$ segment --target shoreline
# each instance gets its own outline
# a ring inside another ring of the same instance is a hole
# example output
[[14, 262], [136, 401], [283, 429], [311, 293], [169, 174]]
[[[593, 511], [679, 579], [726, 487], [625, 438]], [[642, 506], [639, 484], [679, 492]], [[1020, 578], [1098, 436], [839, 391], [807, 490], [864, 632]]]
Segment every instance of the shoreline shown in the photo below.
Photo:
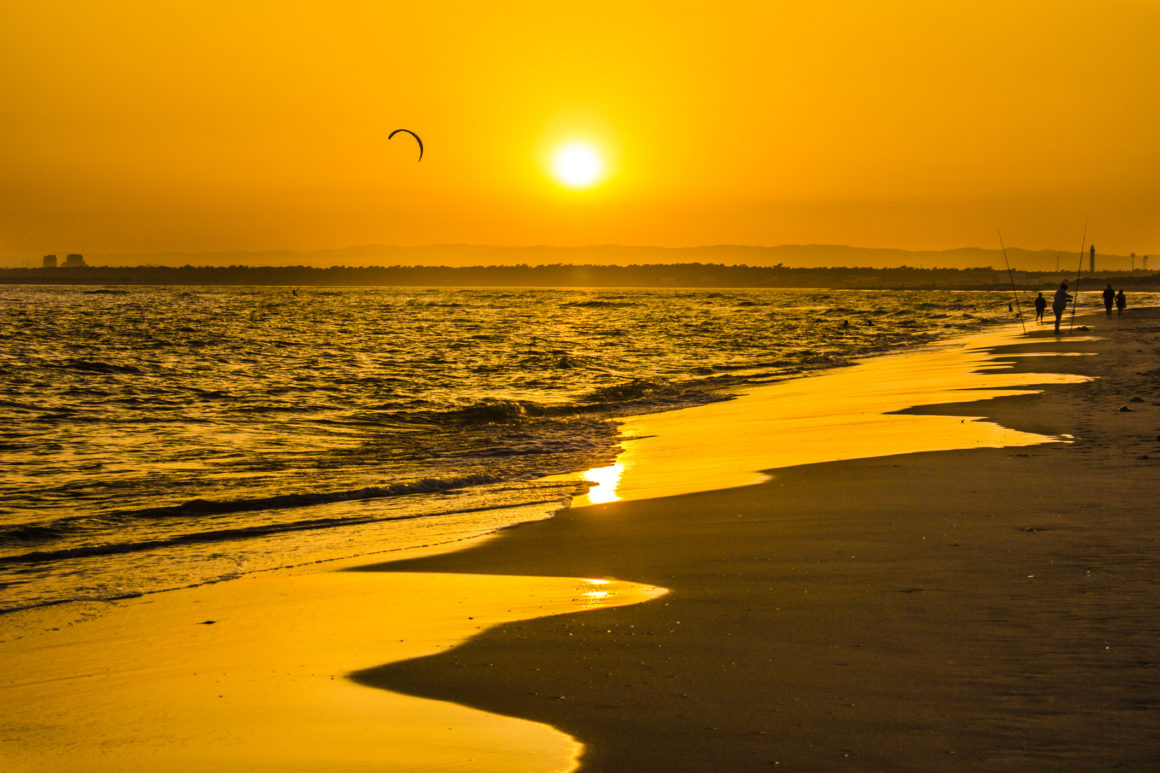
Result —
[[[598, 486], [572, 502], [573, 508], [619, 500], [656, 498], [754, 485], [769, 478], [765, 470], [834, 461], [973, 447], [1013, 447], [1068, 440], [1053, 433], [1026, 433], [971, 415], [922, 414], [911, 409], [957, 402], [965, 391], [980, 401], [1035, 392], [1047, 384], [1083, 383], [1088, 377], [1044, 371], [1017, 372], [993, 368], [989, 348], [1008, 344], [1016, 334], [1016, 326], [952, 337], [915, 348], [860, 358], [847, 367], [834, 368], [796, 378], [739, 387], [731, 400], [621, 418], [622, 450], [613, 466], [585, 473]], [[1063, 347], [1081, 338], [1041, 340], [1037, 347]]]
[[[30, 391], [13, 381], [14, 401], [6, 410], [18, 433], [31, 416], [47, 430], [16, 443], [12, 481], [16, 487], [0, 581], [10, 583], [2, 611], [57, 601], [125, 597], [362, 553], [368, 562], [399, 556], [389, 550], [451, 542], [523, 520], [551, 517], [583, 486], [544, 482], [543, 476], [611, 464], [618, 446], [615, 417], [723, 399], [741, 383], [780, 380], [914, 344], [994, 327], [1006, 306], [991, 294], [795, 293], [679, 293], [679, 306], [664, 292], [368, 292], [262, 296], [272, 324], [293, 327], [295, 340], [348, 348], [353, 357], [326, 357], [334, 369], [321, 374], [304, 344], [293, 358], [261, 355], [267, 335], [245, 322], [257, 297], [248, 292], [178, 294], [153, 292], [10, 294], [40, 322], [18, 341], [87, 339], [85, 315], [115, 316], [124, 308], [172, 308], [157, 320], [168, 343], [151, 356], [135, 354], [132, 342], [155, 333], [129, 326], [123, 344], [76, 359], [68, 348], [28, 363], [52, 388]], [[107, 382], [110, 395], [156, 377], [184, 397], [162, 416], [146, 419], [151, 401], [119, 408], [88, 382]], [[184, 358], [181, 320], [236, 327], [240, 335]], [[425, 344], [379, 361], [376, 319], [391, 317]], [[262, 364], [218, 371], [221, 358]], [[456, 336], [479, 327], [482, 344]], [[267, 392], [280, 378], [264, 378], [281, 372], [292, 382]], [[63, 333], [51, 330], [51, 319], [70, 320]], [[56, 444], [72, 451], [63, 458], [51, 453]], [[500, 335], [484, 335], [493, 323], [501, 325]], [[43, 477], [38, 489], [22, 482]], [[314, 405], [309, 395], [331, 394]], [[287, 396], [305, 388], [306, 400]]]
[[[1087, 383], [1045, 387], [1037, 393], [912, 408], [902, 414], [988, 416], [1005, 425], [1045, 434], [1073, 434], [1074, 441], [1013, 448], [954, 450], [831, 462], [769, 471], [770, 481], [740, 488], [576, 508], [467, 551], [366, 570], [617, 576], [669, 587], [666, 598], [639, 606], [500, 626], [449, 653], [360, 672], [363, 683], [535, 719], [564, 730], [585, 745], [581, 770], [889, 770], [1083, 770], [1153, 766], [1160, 757], [1160, 628], [1155, 620], [1160, 530], [1151, 512], [1160, 447], [1156, 356], [1160, 351], [1160, 310], [1148, 309], [1110, 325], [1089, 316], [1096, 337], [1065, 341], [1069, 350], [1099, 354], [1057, 359], [1052, 369], [1100, 377]], [[1030, 372], [1043, 342], [1033, 339], [997, 349], [1001, 367]]]
[[[965, 332], [946, 320], [928, 326], [914, 320], [877, 340], [875, 331], [857, 346], [844, 333], [824, 344], [821, 353], [778, 348], [775, 363], [760, 356], [738, 369], [706, 374], [692, 371], [654, 387], [650, 377], [637, 378], [628, 371], [612, 378], [607, 390], [561, 397], [562, 403], [483, 398], [468, 405], [467, 428], [459, 433], [483, 444], [484, 457], [471, 469], [442, 469], [440, 449], [448, 449], [444, 440], [432, 446], [435, 468], [417, 461], [406, 469], [395, 469], [403, 489], [425, 490], [430, 482], [455, 493], [448, 499], [435, 490], [413, 496], [397, 491], [396, 478], [358, 478], [343, 486], [318, 485], [325, 477], [308, 471], [256, 495], [235, 487], [204, 497], [188, 486], [181, 496], [168, 489], [157, 490], [155, 499], [117, 507], [114, 516], [135, 522], [139, 516], [193, 518], [217, 511], [218, 528], [181, 527], [182, 545], [143, 539], [137, 529], [71, 534], [73, 515], [84, 515], [60, 500], [61, 539], [38, 545], [38, 526], [57, 527], [48, 508], [29, 525], [33, 543], [21, 549], [22, 528], [4, 560], [13, 591], [1, 606], [0, 614], [52, 604], [96, 603], [228, 580], [250, 573], [288, 569], [321, 561], [360, 558], [369, 562], [413, 556], [412, 550], [442, 552], [461, 548], [463, 541], [521, 522], [547, 518], [571, 502], [585, 471], [596, 463], [610, 464], [621, 451], [615, 422], [632, 423], [641, 415], [679, 410], [708, 402], [724, 402], [770, 383], [794, 381], [905, 350], [898, 337], [914, 336], [920, 350], [966, 335], [987, 335], [997, 329], [993, 316], [981, 323], [972, 311], [974, 331]], [[486, 428], [492, 418], [499, 420], [500, 445], [515, 443], [519, 454], [490, 456]], [[253, 506], [259, 523], [268, 516], [271, 529], [254, 535], [244, 512]], [[54, 562], [58, 571], [22, 574], [26, 560], [30, 565]], [[574, 415], [580, 423], [579, 441], [569, 446], [566, 425]], [[146, 468], [164, 449], [152, 448], [132, 457]], [[527, 438], [519, 414], [525, 410], [534, 418]], [[149, 445], [150, 426], [135, 429]], [[234, 528], [245, 538], [232, 543], [229, 531]], [[542, 467], [537, 455], [545, 449], [550, 453]], [[482, 473], [482, 485], [466, 479]], [[491, 478], [497, 458], [501, 472]], [[962, 305], [947, 298], [948, 309]], [[230, 519], [235, 506], [244, 514]], [[571, 470], [543, 477], [545, 471]], [[97, 425], [93, 435], [109, 430]], [[106, 505], [91, 501], [98, 512]], [[225, 550], [215, 549], [224, 537]], [[865, 330], [877, 330], [868, 320]], [[458, 420], [455, 408], [447, 414]]]
[[[421, 657], [429, 652], [400, 650], [394, 653], [379, 651], [372, 656], [368, 651], [368, 663], [354, 678], [361, 683], [375, 686], [394, 686], [414, 692], [417, 684], [422, 686], [425, 693], [438, 692], [437, 697], [462, 702], [496, 711], [495, 695], [490, 693], [498, 689], [512, 697], [513, 704], [504, 704], [501, 713], [535, 717], [536, 722], [544, 722], [564, 730], [589, 746], [584, 759], [585, 769], [630, 769], [631, 766], [644, 766], [635, 769], [706, 769], [698, 766], [697, 759], [711, 767], [716, 763], [699, 753], [698, 748], [716, 748], [725, 745], [718, 741], [737, 742], [736, 733], [729, 732], [712, 743], [692, 744], [692, 750], [688, 742], [689, 735], [708, 732], [710, 736], [724, 730], [707, 731], [685, 720], [664, 714], [664, 709], [682, 705], [683, 702], [692, 701], [694, 706], [702, 695], [693, 687], [682, 693], [685, 697], [671, 695], [670, 693], [654, 693], [663, 695], [664, 703], [647, 707], [650, 690], [645, 688], [646, 677], [656, 676], [657, 664], [662, 661], [649, 662], [658, 652], [652, 649], [633, 649], [625, 638], [624, 652], [634, 652], [642, 657], [637, 662], [640, 665], [616, 666], [616, 673], [623, 671], [632, 678], [645, 680], [638, 684], [629, 681], [625, 688], [603, 695], [601, 702], [588, 712], [597, 716], [604, 715], [603, 724], [599, 720], [588, 724], [566, 716], [558, 718], [559, 709], [566, 715], [577, 703], [570, 697], [576, 684], [583, 690], [595, 666], [598, 652], [608, 652], [609, 638], [614, 626], [619, 634], [624, 634], [635, 641], [635, 623], [626, 620], [648, 620], [653, 629], [649, 634], [638, 632], [642, 641], [647, 636], [657, 645], [669, 641], [680, 624], [666, 618], [665, 611], [687, 592], [681, 583], [671, 583], [685, 570], [680, 564], [674, 571], [665, 572], [650, 568], [649, 561], [665, 562], [675, 557], [666, 553], [677, 553], [664, 528], [670, 515], [663, 512], [658, 516], [656, 510], [677, 502], [684, 511], [690, 508], [713, 514], [708, 522], [698, 523], [694, 517], [692, 527], [698, 530], [693, 547], [704, 547], [710, 543], [721, 548], [721, 561], [728, 564], [727, 558], [731, 551], [736, 554], [738, 537], [749, 538], [732, 528], [737, 514], [731, 512], [734, 508], [753, 513], [747, 517], [753, 521], [764, 521], [767, 529], [771, 519], [767, 504], [758, 497], [754, 503], [756, 493], [789, 487], [799, 500], [805, 501], [811, 494], [800, 480], [812, 480], [816, 488], [820, 479], [823, 488], [834, 489], [833, 480], [842, 481], [850, 469], [869, 480], [880, 474], [884, 480], [894, 476], [896, 485], [900, 470], [914, 470], [917, 460], [925, 460], [919, 466], [927, 465], [930, 457], [942, 458], [941, 454], [966, 455], [965, 466], [983, 468], [990, 464], [975, 461], [978, 458], [972, 454], [998, 455], [1005, 460], [1014, 449], [993, 451], [953, 451], [932, 454], [912, 454], [904, 457], [885, 457], [860, 461], [817, 464], [806, 468], [779, 469], [768, 482], [742, 489], [693, 494], [671, 499], [641, 499], [635, 502], [572, 509], [548, 521], [535, 522], [503, 531], [496, 537], [462, 551], [386, 566], [361, 567], [362, 572], [335, 573], [333, 567], [315, 567], [280, 573], [278, 576], [263, 578], [270, 582], [265, 587], [276, 589], [278, 597], [300, 594], [298, 580], [279, 588], [279, 583], [285, 583], [288, 577], [299, 576], [302, 587], [317, 587], [318, 578], [327, 578], [324, 582], [338, 582], [340, 589], [335, 596], [346, 599], [342, 605], [344, 615], [335, 616], [333, 613], [327, 619], [333, 629], [350, 629], [349, 621], [366, 615], [367, 598], [358, 601], [358, 592], [352, 600], [347, 586], [340, 584], [359, 575], [374, 578], [373, 583], [414, 581], [424, 583], [443, 581], [461, 583], [468, 574], [469, 585], [480, 581], [478, 574], [513, 575], [491, 578], [486, 582], [515, 583], [515, 586], [529, 593], [529, 599], [541, 592], [537, 583], [554, 576], [556, 581], [575, 583], [582, 577], [601, 579], [608, 576], [631, 582], [623, 582], [621, 602], [635, 605], [636, 600], [644, 597], [631, 595], [637, 591], [646, 595], [669, 587], [675, 597], [639, 605], [601, 611], [586, 611], [582, 616], [565, 614], [569, 604], [576, 605], [579, 595], [574, 585], [556, 586], [555, 601], [543, 604], [538, 601], [525, 604], [513, 618], [509, 613], [513, 610], [509, 598], [514, 591], [504, 591], [498, 605], [493, 609], [486, 600], [487, 592], [476, 587], [458, 602], [474, 611], [478, 607], [492, 611], [468, 616], [478, 618], [478, 622], [460, 627], [462, 636], [475, 636], [471, 641], [444, 655], [435, 655], [434, 660], [402, 660], [402, 658]], [[253, 600], [247, 600], [245, 591], [257, 585], [244, 586], [245, 579], [219, 586], [203, 586], [185, 591], [174, 591], [172, 597], [167, 594], [112, 605], [115, 608], [146, 610], [144, 620], [155, 619], [148, 608], [156, 602], [155, 610], [166, 609], [172, 611], [177, 606], [177, 598], [193, 599], [190, 603], [231, 605], [242, 618], [247, 616], [246, 611], [258, 607]], [[1061, 431], [1051, 417], [1029, 421], [1026, 411], [1019, 408], [1021, 402], [1032, 398], [1021, 391], [1018, 398], [999, 398], [971, 407], [973, 409], [965, 416], [990, 416], [1000, 400], [1013, 400], [1016, 407], [1008, 412], [1011, 416], [1004, 419], [1004, 426], [1022, 425], [1040, 434], [1056, 435]], [[626, 528], [635, 524], [635, 532], [616, 536], [625, 540], [624, 544], [639, 547], [643, 554], [653, 554], [643, 565], [634, 565], [632, 561], [622, 564], [616, 562], [625, 557], [623, 548], [617, 548], [615, 556], [601, 555], [609, 549], [608, 535], [601, 535], [599, 529], [593, 529], [591, 518], [598, 518], [597, 525], [608, 524], [610, 513], [620, 513], [615, 521], [621, 521], [627, 511]], [[540, 661], [537, 658], [548, 658], [552, 655], [545, 650], [554, 650], [561, 660], [553, 661], [549, 669], [563, 677], [561, 684], [569, 685], [558, 689], [556, 695], [551, 695], [553, 688], [523, 690], [528, 685], [540, 686], [537, 679], [523, 670], [513, 670], [509, 658], [513, 651], [520, 654], [516, 659], [521, 666]], [[630, 767], [617, 767], [624, 764], [622, 756], [615, 764], [606, 760], [606, 738], [619, 735], [622, 742], [632, 746], [634, 740], [645, 755], [633, 758]], [[202, 621], [181, 624], [186, 627], [171, 627], [166, 633], [171, 639], [166, 640], [190, 651], [192, 635], [218, 629], [216, 625], [203, 628], [190, 628]], [[30, 653], [27, 648], [34, 641], [4, 646], [5, 657], [13, 651], [25, 657], [25, 668], [33, 671], [45, 667], [53, 658], [42, 653]], [[705, 571], [704, 566], [691, 584], [697, 588], [693, 595], [707, 595], [714, 586], [713, 578], [729, 574], [727, 565], [714, 568], [726, 571]], [[268, 683], [261, 694], [276, 701], [280, 692], [304, 689], [309, 680], [299, 682], [286, 678]], [[858, 543], [855, 532], [849, 538], [837, 539], [833, 535], [814, 534], [810, 540], [799, 534], [797, 539], [806, 541], [801, 544], [815, 550], [820, 545], [832, 545], [838, 542]], [[249, 640], [252, 645], [264, 637], [282, 638], [286, 620], [267, 620], [262, 635]], [[294, 619], [305, 620], [320, 614], [317, 602], [312, 609], [310, 603], [286, 602], [292, 611], [289, 614], [301, 616]], [[712, 658], [717, 640], [711, 637], [707, 642], [703, 631], [699, 641], [691, 645], [705, 656], [704, 663], [717, 663]], [[744, 637], [748, 646], [740, 650], [751, 654], [753, 649], [764, 646], [769, 636], [769, 630], [758, 631]], [[931, 598], [937, 595], [918, 585], [909, 585], [899, 590], [899, 595], [908, 599]], [[66, 641], [71, 636], [73, 649], [69, 651], [67, 643], [58, 645], [51, 655], [60, 655], [71, 651], [75, 657], [77, 630], [85, 629], [84, 625], [73, 631], [61, 632], [58, 638]], [[625, 724], [622, 719], [627, 705], [640, 704], [632, 710], [647, 720], [642, 728], [632, 723], [632, 728], [620, 726]], [[329, 760], [330, 769], [358, 769], [348, 751]], [[493, 764], [497, 770], [512, 769], [512, 759], [531, 762], [524, 757], [524, 751], [508, 747], [506, 761]], [[472, 664], [461, 668], [451, 668], [470, 684], [442, 682], [449, 675], [445, 660], [452, 659], [453, 663]], [[901, 412], [915, 416], [944, 412], [945, 406], [925, 406]], [[692, 666], [670, 666], [672, 673], [666, 678], [687, 681]], [[54, 668], [63, 669], [72, 676], [63, 677], [66, 681], [71, 678], [74, 683], [84, 675], [78, 675], [78, 661], [61, 666], [58, 663]], [[425, 576], [421, 582], [414, 576], [399, 573], [422, 567], [439, 574]], [[126, 689], [125, 702], [132, 703], [134, 690], [142, 691], [150, 682], [138, 682]], [[27, 728], [41, 728], [33, 732], [26, 740], [35, 743], [35, 732], [44, 732], [43, 717], [31, 721]], [[807, 615], [801, 625], [820, 635], [821, 627]], [[817, 760], [817, 770], [832, 767], [833, 760], [822, 755]], [[361, 667], [353, 663], [346, 666], [333, 666], [339, 676]], [[25, 695], [33, 695], [39, 690], [27, 680], [20, 683]], [[759, 767], [752, 759], [735, 759], [740, 769]], [[767, 726], [753, 731], [755, 737], [767, 741], [771, 731]], [[847, 494], [847, 498], [852, 497], [855, 505], [874, 511], [874, 502], [858, 502], [858, 496]], [[580, 544], [591, 544], [595, 538], [597, 547], [589, 555], [581, 555]], [[367, 700], [373, 700], [367, 694], [382, 695], [381, 691], [366, 691], [361, 686], [352, 688]], [[144, 726], [136, 729], [144, 734], [124, 743], [139, 745], [148, 735]], [[1051, 455], [1042, 450], [1061, 445], [1031, 446], [1035, 455]], [[657, 742], [640, 744], [642, 732], [656, 736]], [[215, 759], [213, 765], [230, 769], [230, 758]], [[804, 672], [798, 676], [804, 691], [812, 675]], [[1014, 360], [1019, 369], [1035, 362], [1034, 359]], [[742, 608], [752, 598], [747, 595], [734, 600]], [[548, 735], [557, 739], [554, 743], [560, 744], [560, 733], [547, 727]], [[536, 618], [522, 623], [503, 622], [526, 616]], [[801, 645], [798, 654], [807, 658], [810, 655], [809, 647]], [[191, 738], [206, 737], [204, 733], [218, 732], [204, 726], [198, 729], [203, 733], [202, 737], [195, 734]], [[233, 671], [233, 678], [244, 680], [245, 669]], [[882, 535], [870, 533], [870, 544], [882, 541]], [[745, 566], [757, 559], [752, 556], [735, 562]], [[1034, 534], [1048, 532], [1050, 529], [1032, 525]], [[131, 630], [122, 631], [122, 642], [132, 639]], [[728, 526], [727, 534], [714, 534], [714, 528]], [[524, 649], [517, 647], [514, 651], [509, 645], [524, 639]], [[584, 663], [574, 662], [576, 652], [583, 652]], [[261, 699], [249, 704], [260, 713]], [[643, 422], [662, 415], [661, 413], [640, 417]], [[324, 659], [334, 657], [334, 649], [324, 651]], [[390, 657], [393, 662], [386, 666], [374, 666]], [[261, 758], [250, 758], [247, 764], [261, 764]], [[10, 734], [3, 744], [11, 748], [13, 736]], [[956, 416], [962, 416], [959, 405], [952, 406]], [[417, 766], [414, 769], [439, 769], [435, 764], [425, 767]], [[48, 630], [34, 638], [53, 637]], [[798, 769], [815, 769], [798, 761]], [[742, 718], [729, 715], [727, 718], [733, 724]], [[683, 639], [689, 629], [689, 620], [681, 632]], [[803, 518], [797, 525], [805, 529], [808, 519]], [[409, 634], [415, 626], [401, 623]], [[750, 750], [755, 746], [751, 741], [741, 745]], [[365, 570], [386, 567], [385, 573]], [[365, 563], [365, 559], [356, 559], [346, 563]], [[672, 663], [672, 656], [665, 654], [665, 663]], [[759, 750], [769, 746], [768, 743], [757, 743]], [[428, 737], [428, 742], [438, 745], [438, 739]], [[548, 701], [549, 711], [543, 711], [542, 704]], [[569, 645], [561, 651], [555, 649], [563, 643]], [[819, 376], [794, 381], [809, 382]], [[234, 740], [245, 749], [245, 740]], [[454, 645], [452, 643], [437, 648], [439, 651]], [[480, 629], [496, 626], [479, 635]], [[282, 722], [293, 725], [285, 716], [282, 717]], [[117, 769], [114, 759], [108, 769]], [[14, 680], [6, 679], [10, 690]], [[1082, 344], [1095, 348], [1096, 342]], [[920, 524], [908, 522], [910, 529]], [[498, 679], [499, 687], [488, 679]], [[854, 592], [851, 588], [845, 588], [847, 595]], [[60, 701], [72, 696], [60, 695]], [[644, 586], [634, 585], [635, 582], [647, 583]], [[888, 484], [884, 490], [894, 492]], [[585, 606], [583, 599], [579, 602], [582, 609]], [[558, 762], [557, 767], [570, 763]], [[855, 369], [840, 369], [839, 373]], [[668, 626], [669, 634], [661, 629]], [[782, 491], [780, 497], [790, 496]], [[525, 571], [538, 566], [536, 571]], [[223, 601], [224, 598], [232, 599], [229, 603]], [[559, 525], [550, 525], [559, 519]], [[124, 710], [127, 706], [123, 703], [120, 708]], [[239, 768], [241, 761], [234, 760]], [[541, 579], [533, 581], [532, 575]], [[859, 619], [866, 616], [861, 611]], [[1074, 389], [1075, 385], [1062, 388]], [[576, 649], [577, 641], [583, 642]], [[1098, 358], [1074, 358], [1080, 360]], [[577, 529], [575, 536], [570, 530]], [[262, 661], [260, 656], [252, 659]], [[880, 663], [875, 668], [884, 668]], [[826, 680], [819, 682], [824, 687]], [[662, 727], [662, 733], [655, 732]], [[197, 769], [196, 763], [190, 769]], [[837, 595], [838, 590], [830, 590]]]

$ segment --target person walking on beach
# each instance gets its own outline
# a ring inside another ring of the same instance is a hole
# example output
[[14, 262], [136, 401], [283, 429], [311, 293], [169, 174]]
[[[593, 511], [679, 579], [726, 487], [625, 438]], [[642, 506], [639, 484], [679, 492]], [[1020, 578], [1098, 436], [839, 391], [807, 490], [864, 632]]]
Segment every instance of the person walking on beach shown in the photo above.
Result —
[[1062, 316], [1067, 307], [1068, 302], [1072, 300], [1072, 296], [1067, 291], [1068, 286], [1066, 282], [1063, 282], [1055, 293], [1053, 300], [1052, 307], [1055, 318], [1055, 333], [1059, 333]]
[[1126, 298], [1123, 290], [1121, 288], [1115, 298], [1115, 303], [1119, 317], [1122, 316], [1126, 307]]
[[1103, 298], [1107, 316], [1109, 318], [1111, 317], [1112, 309], [1116, 294], [1109, 282], [1103, 293]]
[[1035, 321], [1042, 324], [1047, 303], [1041, 291], [1034, 302], [1036, 313]]

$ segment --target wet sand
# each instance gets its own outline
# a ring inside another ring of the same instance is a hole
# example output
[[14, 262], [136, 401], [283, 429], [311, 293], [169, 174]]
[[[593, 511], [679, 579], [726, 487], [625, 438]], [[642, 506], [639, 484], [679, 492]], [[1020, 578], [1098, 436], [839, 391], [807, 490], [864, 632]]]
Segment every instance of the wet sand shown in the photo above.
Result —
[[[911, 409], [907, 415], [986, 416], [1010, 428], [1050, 435], [1074, 435], [1074, 442], [922, 453], [815, 464], [769, 471], [769, 481], [725, 490], [574, 508], [549, 521], [517, 527], [474, 550], [375, 568], [379, 570], [623, 578], [671, 589], [661, 600], [635, 606], [505, 624], [445, 654], [361, 671], [360, 682], [548, 723], [583, 742], [583, 771], [762, 770], [1075, 770], [1150, 769], [1160, 765], [1160, 516], [1160, 313], [1150, 308], [1121, 319], [1086, 318], [1093, 334], [1057, 342], [1037, 329], [1035, 342], [1004, 347], [992, 372], [1062, 371], [1097, 377], [1097, 381], [1047, 386], [1041, 394], [1014, 396]], [[1040, 358], [1043, 350], [1095, 355]]]
[[82, 620], [73, 604], [5, 616], [0, 652], [0, 769], [6, 773], [162, 771], [419, 771], [447, 770], [540, 771], [573, 768], [578, 745], [568, 736], [546, 725], [364, 687], [346, 678], [352, 669], [443, 651], [493, 625], [511, 620], [643, 601], [664, 591], [627, 583], [600, 583], [570, 578], [351, 573], [315, 566], [88, 607]]
[[[629, 501], [573, 508], [548, 521], [517, 527], [461, 552], [341, 572], [318, 566], [102, 605], [97, 619], [78, 622], [74, 605], [39, 611], [3, 629], [0, 758], [5, 770], [565, 770], [579, 758], [584, 770], [1010, 770], [1146, 768], [1160, 763], [1157, 479], [1160, 450], [1160, 312], [1137, 310], [1123, 320], [1090, 320], [1094, 335], [1016, 344], [994, 365], [973, 353], [945, 363], [904, 357], [778, 386], [807, 404], [828, 388], [866, 401], [829, 426], [836, 404], [822, 404], [811, 426], [763, 425], [758, 399], [633, 420], [630, 450], [621, 482]], [[927, 361], [931, 377], [895, 394], [888, 368]], [[1034, 370], [1099, 376], [1022, 394]], [[767, 470], [746, 467], [747, 460], [789, 450], [766, 466], [804, 460], [817, 463]], [[926, 452], [877, 457], [874, 450], [918, 442]], [[749, 450], [725, 460], [731, 431]], [[1042, 351], [1098, 354], [1043, 359]], [[914, 406], [884, 422], [877, 411]], [[964, 417], [994, 417], [999, 426]]]

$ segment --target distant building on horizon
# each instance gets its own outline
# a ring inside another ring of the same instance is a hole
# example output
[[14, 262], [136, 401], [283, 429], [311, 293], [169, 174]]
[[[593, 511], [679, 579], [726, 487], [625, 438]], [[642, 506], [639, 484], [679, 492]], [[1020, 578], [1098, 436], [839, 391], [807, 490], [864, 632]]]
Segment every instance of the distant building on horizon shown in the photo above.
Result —
[[82, 254], [73, 253], [67, 255], [63, 264], [63, 268], [82, 268], [86, 267]]
[[48, 254], [43, 256], [42, 267], [45, 268], [57, 268], [57, 256], [54, 254]]

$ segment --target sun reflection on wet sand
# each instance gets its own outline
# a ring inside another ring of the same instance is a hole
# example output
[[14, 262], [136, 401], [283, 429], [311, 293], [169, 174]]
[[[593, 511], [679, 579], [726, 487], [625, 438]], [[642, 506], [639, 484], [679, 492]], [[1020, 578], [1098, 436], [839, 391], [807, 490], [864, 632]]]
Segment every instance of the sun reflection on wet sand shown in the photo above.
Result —
[[590, 604], [585, 608], [598, 608], [606, 605], [615, 598], [617, 591], [614, 587], [600, 587], [603, 586], [612, 586], [613, 581], [601, 579], [585, 579], [581, 581], [588, 587], [593, 589], [585, 590], [582, 594], [582, 598]]
[[618, 485], [625, 469], [625, 465], [619, 462], [609, 466], [590, 469], [582, 473], [582, 480], [593, 484], [583, 496], [579, 497], [573, 502], [573, 506], [581, 506], [581, 501], [585, 504], [603, 504], [618, 501], [620, 497], [617, 492]]

